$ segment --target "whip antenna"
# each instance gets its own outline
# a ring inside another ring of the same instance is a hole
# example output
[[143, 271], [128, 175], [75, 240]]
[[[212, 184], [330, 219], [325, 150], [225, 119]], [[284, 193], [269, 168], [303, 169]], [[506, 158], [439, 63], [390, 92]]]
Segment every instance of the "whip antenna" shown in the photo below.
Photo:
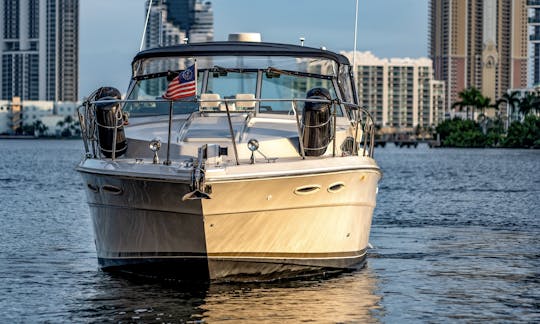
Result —
[[356, 74], [357, 67], [355, 62], [356, 60], [357, 40], [358, 12], [359, 0], [356, 0], [355, 17], [354, 39], [353, 52], [353, 57], [352, 61], [353, 67], [353, 79], [355, 82], [355, 86], [356, 88], [356, 84], [357, 72]]
[[144, 43], [145, 36], [149, 19], [150, 13], [151, 8], [153, 0], [149, 0], [149, 6], [148, 6], [146, 18], [143, 32], [141, 40], [140, 49], [139, 51], [142, 51]]

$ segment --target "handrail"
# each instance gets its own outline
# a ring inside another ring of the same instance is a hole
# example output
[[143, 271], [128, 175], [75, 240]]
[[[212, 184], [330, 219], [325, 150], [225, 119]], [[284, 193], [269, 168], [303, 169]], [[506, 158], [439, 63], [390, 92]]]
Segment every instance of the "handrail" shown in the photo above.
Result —
[[[332, 141], [332, 155], [336, 157], [337, 149], [337, 140], [336, 136], [337, 126], [337, 112], [338, 106], [342, 106], [349, 111], [349, 116], [352, 116], [351, 122], [354, 137], [352, 141], [354, 145], [352, 151], [348, 154], [359, 155], [359, 148], [362, 148], [361, 156], [373, 157], [375, 144], [374, 136], [375, 130], [373, 118], [366, 108], [353, 103], [343, 102], [336, 100], [295, 98], [291, 99], [260, 99], [256, 98], [244, 99], [227, 99], [223, 98], [218, 100], [185, 100], [176, 102], [200, 103], [205, 102], [220, 102], [225, 103], [225, 111], [199, 111], [206, 113], [226, 113], [236, 164], [240, 164], [234, 130], [231, 117], [232, 113], [256, 113], [256, 110], [248, 110], [234, 111], [230, 110], [229, 104], [237, 102], [253, 101], [258, 102], [291, 102], [295, 116], [299, 140], [300, 158], [306, 158], [303, 140], [304, 128], [318, 127], [332, 122], [332, 133], [326, 148]], [[77, 110], [79, 118], [82, 136], [87, 157], [103, 159], [102, 152], [112, 153], [110, 158], [115, 161], [116, 155], [116, 142], [119, 128], [124, 126], [123, 119], [123, 106], [127, 103], [169, 103], [167, 154], [166, 165], [170, 165], [170, 147], [173, 117], [173, 101], [159, 99], [155, 100], [120, 100], [113, 99], [105, 100], [85, 101]], [[298, 102], [315, 102], [332, 104], [331, 119], [319, 125], [304, 125], [300, 118], [300, 113], [298, 107]], [[115, 125], [103, 125], [97, 121], [96, 112], [96, 103], [119, 104], [115, 116]], [[100, 143], [99, 128], [113, 129], [113, 142], [111, 146], [112, 150], [105, 149]]]
[[297, 125], [297, 129], [299, 136], [299, 146], [302, 159], [305, 159], [305, 150], [301, 140], [303, 137], [303, 129], [300, 122], [299, 118], [299, 114], [297, 109], [296, 100], [293, 100], [292, 103], [292, 107], [294, 111]]
[[236, 144], [235, 135], [231, 120], [229, 107], [227, 102], [225, 102], [226, 111], [227, 115], [228, 124], [231, 135], [231, 138], [233, 146], [236, 163], [236, 165], [240, 165], [239, 161], [237, 148]]
[[335, 157], [336, 155], [336, 143], [337, 119], [337, 110], [336, 103], [334, 102], [332, 102], [332, 114], [333, 124], [332, 135], [333, 139], [332, 140], [333, 144], [332, 151], [332, 156]]

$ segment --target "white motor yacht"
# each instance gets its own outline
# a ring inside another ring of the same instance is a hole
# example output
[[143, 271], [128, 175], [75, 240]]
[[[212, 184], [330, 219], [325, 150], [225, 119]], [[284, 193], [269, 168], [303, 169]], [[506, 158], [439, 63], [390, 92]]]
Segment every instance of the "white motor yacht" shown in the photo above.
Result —
[[137, 54], [133, 60], [131, 82], [124, 99], [118, 90], [107, 86], [96, 90], [78, 110], [86, 153], [77, 168], [83, 179], [91, 214], [99, 265], [103, 270], [182, 279], [200, 278], [214, 280], [263, 280], [361, 268], [364, 264], [381, 171], [373, 158], [374, 126], [370, 114], [358, 105], [351, 65], [346, 57], [326, 50], [293, 45], [258, 42], [225, 41], [187, 44], [146, 50]]

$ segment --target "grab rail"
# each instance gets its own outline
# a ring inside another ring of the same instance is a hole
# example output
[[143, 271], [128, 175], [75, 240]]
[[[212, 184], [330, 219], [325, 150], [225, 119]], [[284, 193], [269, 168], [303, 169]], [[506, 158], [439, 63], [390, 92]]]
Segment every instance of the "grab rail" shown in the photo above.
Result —
[[[242, 101], [269, 102], [290, 102], [295, 118], [299, 140], [300, 158], [306, 159], [305, 148], [302, 140], [305, 128], [316, 127], [332, 122], [331, 138], [325, 148], [332, 142], [332, 155], [336, 156], [336, 147], [337, 107], [341, 105], [347, 110], [354, 132], [352, 155], [359, 155], [359, 149], [362, 148], [362, 156], [373, 157], [375, 144], [375, 130], [373, 118], [367, 109], [356, 104], [337, 100], [315, 99], [222, 99], [216, 100], [192, 100], [178, 101], [184, 103], [190, 103], [215, 102], [219, 101], [225, 104], [227, 118], [231, 140], [233, 146], [236, 165], [240, 164], [238, 156], [237, 146], [234, 129], [232, 125], [231, 114], [236, 113], [258, 113], [254, 110], [230, 111], [229, 104]], [[77, 109], [86, 156], [92, 158], [104, 159], [102, 152], [110, 152], [112, 161], [117, 158], [116, 143], [119, 129], [124, 126], [124, 119], [123, 106], [128, 103], [169, 103], [167, 154], [167, 158], [164, 163], [170, 166], [170, 147], [173, 117], [173, 101], [165, 100], [115, 100], [87, 100]], [[312, 102], [327, 103], [332, 105], [331, 120], [325, 122], [320, 125], [304, 125], [297, 105], [302, 102]], [[118, 109], [115, 114], [114, 125], [105, 125], [98, 123], [96, 115], [96, 104], [118, 104]], [[99, 128], [113, 129], [113, 138], [110, 146], [112, 150], [105, 149], [99, 139]], [[214, 111], [199, 111], [201, 113], [212, 114]], [[217, 114], [225, 111], [215, 111]]]

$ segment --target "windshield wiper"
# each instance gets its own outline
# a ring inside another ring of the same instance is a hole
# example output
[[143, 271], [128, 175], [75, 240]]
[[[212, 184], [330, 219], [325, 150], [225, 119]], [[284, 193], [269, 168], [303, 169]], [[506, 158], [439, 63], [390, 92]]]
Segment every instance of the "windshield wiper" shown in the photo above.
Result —
[[272, 67], [268, 67], [265, 71], [268, 78], [277, 77], [279, 77], [279, 75], [286, 75], [295, 76], [308, 77], [322, 79], [331, 80], [335, 77], [324, 75], [311, 73], [296, 71], [287, 70], [283, 70]]
[[209, 69], [210, 72], [219, 73], [219, 75], [225, 75], [229, 72], [236, 73], [240, 73], [257, 72], [258, 70], [259, 69], [249, 68], [227, 68], [215, 65], [214, 64], [214, 68]]
[[173, 78], [177, 76], [182, 70], [177, 70], [175, 71], [169, 71], [154, 73], [147, 74], [133, 77], [133, 80], [139, 81], [140, 80], [145, 80], [157, 78], [165, 76], [173, 77]]

